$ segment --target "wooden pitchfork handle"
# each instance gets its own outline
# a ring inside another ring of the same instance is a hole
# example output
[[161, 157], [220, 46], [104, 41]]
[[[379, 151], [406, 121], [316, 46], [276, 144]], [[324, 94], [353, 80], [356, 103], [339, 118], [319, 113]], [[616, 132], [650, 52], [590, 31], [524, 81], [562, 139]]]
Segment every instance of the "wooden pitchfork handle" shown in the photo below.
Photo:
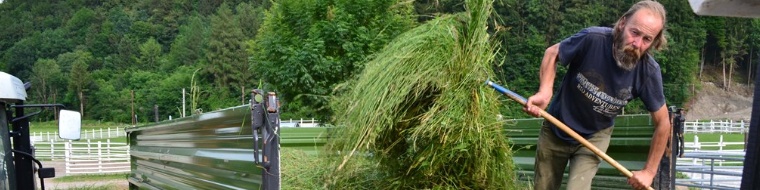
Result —
[[[632, 172], [627, 169], [605, 153], [592, 144], [584, 138], [579, 135], [563, 123], [544, 110], [540, 110], [540, 116], [544, 118], [572, 137], [583, 145], [597, 155], [621, 172], [629, 178], [633, 176]], [[512, 91], [492, 82], [493, 81], [487, 80], [486, 83], [497, 91], [507, 96], [516, 101], [524, 106], [527, 104], [527, 99]], [[647, 187], [648, 190], [654, 190], [650, 187]]]

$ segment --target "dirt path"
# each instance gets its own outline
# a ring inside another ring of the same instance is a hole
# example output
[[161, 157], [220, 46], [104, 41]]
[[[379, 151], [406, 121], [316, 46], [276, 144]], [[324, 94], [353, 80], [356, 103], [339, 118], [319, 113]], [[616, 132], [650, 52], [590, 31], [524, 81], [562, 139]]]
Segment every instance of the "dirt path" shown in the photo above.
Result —
[[[94, 189], [117, 190], [124, 190], [128, 189], [128, 181], [125, 179], [101, 180], [93, 179], [95, 180], [87, 180], [72, 182], [59, 182], [54, 178], [46, 178], [45, 181], [45, 190], [55, 190], [78, 189]], [[65, 164], [63, 161], [42, 161], [43, 167], [54, 167], [56, 172], [56, 177], [71, 176], [73, 175], [66, 175]]]

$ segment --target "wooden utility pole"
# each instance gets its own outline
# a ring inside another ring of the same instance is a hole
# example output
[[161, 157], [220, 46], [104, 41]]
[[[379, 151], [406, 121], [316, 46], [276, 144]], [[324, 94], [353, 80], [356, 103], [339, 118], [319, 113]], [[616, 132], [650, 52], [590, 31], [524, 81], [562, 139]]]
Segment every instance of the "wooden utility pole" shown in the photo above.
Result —
[[246, 95], [245, 91], [245, 87], [243, 86], [241, 86], [241, 105], [245, 104], [245, 95]]
[[159, 121], [158, 105], [156, 104], [154, 104], [154, 109], [153, 107], [154, 113], [154, 120], [155, 122], [159, 122]]
[[136, 124], [136, 120], [134, 110], [134, 90], [131, 90], [131, 111], [132, 125], [135, 126]]
[[[56, 107], [53, 107], [54, 111], [54, 118], [57, 122], [58, 120], [58, 109], [60, 108]], [[54, 104], [57, 103], [56, 100], [57, 92], [54, 92], [53, 95], [53, 102]]]

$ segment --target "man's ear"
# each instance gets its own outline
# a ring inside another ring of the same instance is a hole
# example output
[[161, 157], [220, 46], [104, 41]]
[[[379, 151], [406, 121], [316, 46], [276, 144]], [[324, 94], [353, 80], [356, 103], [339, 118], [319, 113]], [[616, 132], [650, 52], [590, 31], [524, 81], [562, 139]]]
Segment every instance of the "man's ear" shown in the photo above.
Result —
[[616, 28], [623, 29], [626, 24], [626, 19], [625, 17], [621, 17], [618, 21], [617, 23], [616, 21], [617, 25], [616, 27], [615, 25]]

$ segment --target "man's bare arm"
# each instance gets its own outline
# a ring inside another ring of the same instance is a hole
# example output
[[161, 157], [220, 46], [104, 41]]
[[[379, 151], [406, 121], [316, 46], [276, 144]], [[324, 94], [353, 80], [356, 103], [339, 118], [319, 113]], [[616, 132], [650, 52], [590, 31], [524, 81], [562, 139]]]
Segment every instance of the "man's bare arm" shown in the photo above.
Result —
[[556, 74], [556, 64], [557, 58], [559, 51], [559, 43], [553, 45], [546, 49], [545, 53], [540, 66], [539, 76], [540, 84], [538, 92], [532, 96], [527, 99], [526, 105], [524, 109], [527, 113], [535, 117], [539, 117], [540, 111], [546, 109], [553, 94], [553, 89], [554, 81]]
[[637, 189], [642, 189], [650, 186], [657, 171], [662, 157], [666, 148], [668, 140], [670, 136], [671, 128], [668, 115], [667, 106], [663, 105], [661, 108], [651, 114], [655, 127], [646, 163], [644, 167], [641, 171], [633, 171], [633, 177], [629, 178], [628, 183]]

